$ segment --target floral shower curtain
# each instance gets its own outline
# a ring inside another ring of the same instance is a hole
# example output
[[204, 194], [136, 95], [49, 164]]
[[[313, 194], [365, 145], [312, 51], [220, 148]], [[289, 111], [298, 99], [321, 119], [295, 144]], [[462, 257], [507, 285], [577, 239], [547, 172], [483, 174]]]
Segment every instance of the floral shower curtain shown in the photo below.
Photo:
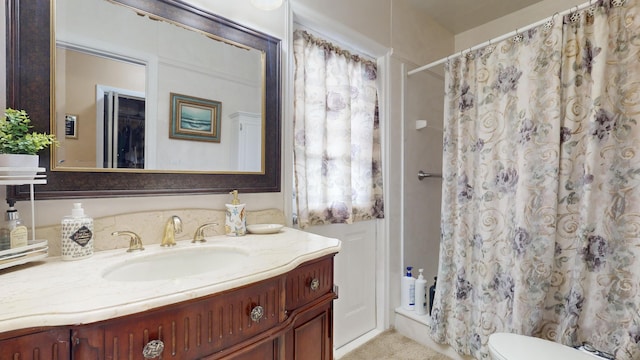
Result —
[[335, 223], [347, 223], [384, 217], [379, 123], [377, 108], [377, 73], [376, 64], [349, 53], [324, 40], [316, 38], [305, 31], [299, 30], [294, 33], [294, 166], [297, 221], [301, 228], [311, 225]]
[[438, 285], [433, 308], [431, 334], [436, 341], [452, 345], [458, 352], [488, 359], [487, 340], [493, 332], [510, 332], [535, 336], [574, 346], [587, 343], [620, 359], [640, 359], [640, 125], [640, 0], [603, 0], [586, 9], [452, 61], [446, 64], [442, 228]]

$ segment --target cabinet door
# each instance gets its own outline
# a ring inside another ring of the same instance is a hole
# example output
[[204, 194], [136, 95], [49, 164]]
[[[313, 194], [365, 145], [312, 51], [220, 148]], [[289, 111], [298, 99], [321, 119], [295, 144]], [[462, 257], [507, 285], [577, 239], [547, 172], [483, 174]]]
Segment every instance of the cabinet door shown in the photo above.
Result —
[[323, 303], [303, 314], [296, 320], [292, 329], [287, 333], [286, 342], [286, 360], [333, 360], [332, 321], [332, 301], [328, 301]]
[[26, 360], [49, 360], [70, 359], [70, 337], [69, 330], [64, 328], [24, 335], [0, 341], [0, 360], [11, 360], [15, 359]]

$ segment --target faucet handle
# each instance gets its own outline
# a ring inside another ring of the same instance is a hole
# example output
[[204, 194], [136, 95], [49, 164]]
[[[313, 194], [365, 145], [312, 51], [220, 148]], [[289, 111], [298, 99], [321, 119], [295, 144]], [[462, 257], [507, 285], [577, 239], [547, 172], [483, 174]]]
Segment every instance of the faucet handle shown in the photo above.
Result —
[[219, 225], [218, 223], [207, 223], [198, 227], [196, 231], [195, 232], [194, 237], [192, 241], [192, 243], [199, 243], [206, 242], [206, 240], [204, 237], [204, 229], [212, 226]]
[[144, 250], [144, 249], [140, 236], [135, 233], [131, 231], [116, 231], [112, 233], [112, 236], [116, 236], [127, 235], [130, 237], [130, 241], [129, 248], [127, 252], [139, 251]]

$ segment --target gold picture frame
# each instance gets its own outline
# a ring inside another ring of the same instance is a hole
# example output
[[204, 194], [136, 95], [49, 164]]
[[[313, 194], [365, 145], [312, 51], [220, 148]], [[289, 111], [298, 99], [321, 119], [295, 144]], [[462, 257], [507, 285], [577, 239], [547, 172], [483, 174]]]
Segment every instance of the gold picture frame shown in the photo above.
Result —
[[169, 138], [213, 142], [220, 143], [221, 117], [221, 102], [213, 100], [209, 100], [175, 93], [170, 93], [170, 111], [171, 117]]

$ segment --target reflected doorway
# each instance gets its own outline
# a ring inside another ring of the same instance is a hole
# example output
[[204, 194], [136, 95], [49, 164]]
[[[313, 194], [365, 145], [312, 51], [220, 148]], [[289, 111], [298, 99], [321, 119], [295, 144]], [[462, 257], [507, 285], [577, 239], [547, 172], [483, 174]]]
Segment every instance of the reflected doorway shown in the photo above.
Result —
[[109, 88], [98, 84], [98, 92], [101, 96], [101, 103], [98, 107], [102, 115], [97, 118], [102, 119], [102, 131], [97, 142], [102, 144], [101, 148], [97, 150], [100, 158], [97, 162], [105, 168], [145, 168], [145, 98], [143, 94], [122, 89]]

